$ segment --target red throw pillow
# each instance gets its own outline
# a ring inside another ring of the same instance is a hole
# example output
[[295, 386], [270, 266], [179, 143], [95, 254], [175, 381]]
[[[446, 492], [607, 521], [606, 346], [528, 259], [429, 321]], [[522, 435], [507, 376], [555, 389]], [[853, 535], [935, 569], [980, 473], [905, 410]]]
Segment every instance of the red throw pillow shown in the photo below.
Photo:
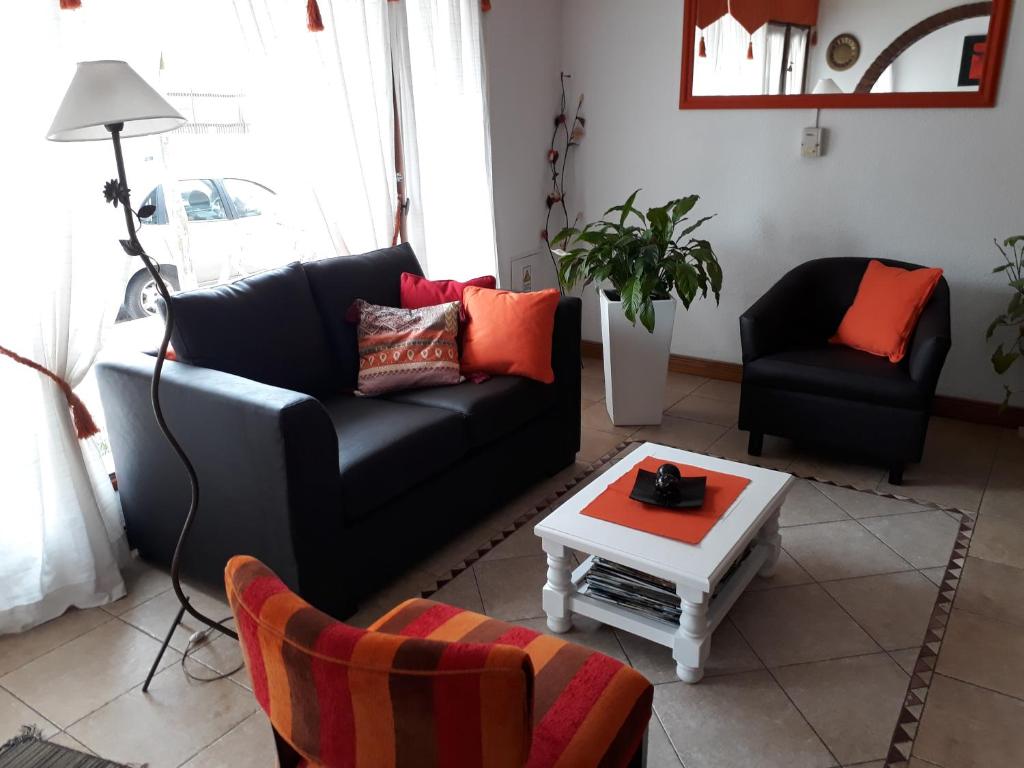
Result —
[[555, 315], [560, 295], [555, 289], [526, 293], [486, 289], [470, 286], [465, 288], [463, 295], [463, 307], [467, 320], [464, 326], [462, 357], [462, 369], [465, 374], [494, 374], [517, 375], [547, 383], [554, 382], [554, 373], [551, 365], [552, 343]]
[[943, 273], [939, 268], [924, 268], [913, 270], [887, 266], [873, 259], [868, 265], [853, 303], [846, 313], [837, 331], [830, 341], [887, 358], [895, 364], [904, 358], [907, 345], [921, 314]]
[[408, 309], [415, 309], [455, 301], [462, 301], [464, 289], [468, 286], [475, 286], [483, 288], [492, 289], [496, 288], [496, 279], [492, 276], [483, 276], [464, 282], [452, 280], [441, 280], [433, 281], [421, 276], [410, 273], [402, 273], [400, 288], [400, 302], [402, 307]]

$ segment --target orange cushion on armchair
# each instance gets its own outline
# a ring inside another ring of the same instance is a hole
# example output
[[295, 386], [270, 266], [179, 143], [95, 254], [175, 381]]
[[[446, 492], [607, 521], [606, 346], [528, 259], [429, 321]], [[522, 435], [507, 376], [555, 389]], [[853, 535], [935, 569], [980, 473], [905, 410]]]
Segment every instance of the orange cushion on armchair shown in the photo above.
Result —
[[461, 366], [464, 374], [518, 375], [549, 384], [555, 380], [551, 360], [554, 321], [560, 295], [555, 289], [524, 293], [467, 286], [463, 294], [463, 307], [466, 317], [464, 330]]
[[873, 354], [886, 357], [894, 364], [905, 357], [907, 345], [922, 312], [942, 276], [942, 269], [926, 268], [911, 270], [887, 266], [873, 259], [868, 264], [853, 303], [847, 311], [838, 329], [829, 342], [844, 345]]

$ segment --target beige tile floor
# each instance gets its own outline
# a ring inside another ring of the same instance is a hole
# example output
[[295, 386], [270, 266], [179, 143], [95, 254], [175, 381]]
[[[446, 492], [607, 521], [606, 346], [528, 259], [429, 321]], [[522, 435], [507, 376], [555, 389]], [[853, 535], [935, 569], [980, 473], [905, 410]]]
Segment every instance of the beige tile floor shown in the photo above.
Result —
[[[707, 679], [695, 687], [677, 682], [665, 649], [584, 621], [573, 630], [574, 638], [637, 667], [656, 684], [656, 715], [650, 727], [651, 766], [879, 766], [895, 717], [894, 703], [903, 695], [955, 528], [954, 516], [926, 507], [806, 481], [799, 483], [785, 512], [784, 552], [776, 578], [753, 585], [715, 635]], [[148, 763], [153, 768], [259, 768], [275, 765], [271, 734], [249, 691], [244, 670], [218, 682], [196, 683], [181, 673], [181, 653], [194, 626], [179, 631], [148, 695], [140, 686], [175, 605], [166, 574], [137, 562], [128, 570], [129, 596], [101, 609], [74, 611], [28, 633], [0, 638], [0, 739], [33, 722], [60, 743], [117, 760]], [[889, 490], [882, 470], [813, 454], [780, 440], [767, 438], [761, 463], [800, 474], [979, 512], [979, 519], [915, 746], [915, 768], [1019, 765], [1024, 754], [1024, 522], [1024, 441], [1011, 431], [934, 418], [922, 465], [908, 468], [905, 486]], [[585, 465], [627, 439], [645, 439], [744, 460], [746, 436], [736, 429], [737, 385], [670, 374], [664, 424], [638, 430], [613, 428], [604, 410], [600, 366], [589, 360], [584, 373], [583, 444], [577, 467], [541, 483], [414, 568], [367, 602], [352, 623], [366, 623], [400, 600], [432, 586], [437, 577]], [[438, 593], [435, 598], [544, 630], [539, 598], [544, 571], [543, 556], [530, 527], [525, 527]], [[190, 670], [205, 677], [230, 670], [240, 661], [236, 645], [222, 637], [187, 660]], [[228, 613], [218, 596], [197, 596], [215, 614]], [[853, 685], [857, 696], [836, 696]]]

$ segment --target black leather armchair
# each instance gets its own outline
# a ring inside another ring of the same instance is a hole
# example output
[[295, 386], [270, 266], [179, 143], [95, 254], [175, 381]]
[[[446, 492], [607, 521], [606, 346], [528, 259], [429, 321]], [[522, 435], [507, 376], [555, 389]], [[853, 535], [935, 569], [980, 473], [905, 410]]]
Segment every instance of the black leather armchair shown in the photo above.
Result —
[[[920, 461], [935, 389], [950, 346], [950, 292], [945, 279], [941, 279], [920, 317], [905, 358], [896, 365], [879, 356], [828, 343], [854, 298], [869, 260], [860, 258], [825, 258], [804, 263], [788, 273], [739, 318], [744, 365], [738, 428], [749, 431], [748, 453], [760, 456], [765, 433], [828, 447], [858, 458], [879, 462], [888, 467], [890, 482], [900, 484], [905, 463]], [[882, 259], [888, 265], [915, 270], [921, 266]]]

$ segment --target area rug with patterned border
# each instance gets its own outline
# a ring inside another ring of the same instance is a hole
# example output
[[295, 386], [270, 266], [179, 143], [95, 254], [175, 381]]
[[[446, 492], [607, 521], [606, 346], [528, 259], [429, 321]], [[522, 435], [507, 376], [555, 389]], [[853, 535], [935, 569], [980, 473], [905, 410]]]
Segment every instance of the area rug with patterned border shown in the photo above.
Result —
[[113, 762], [60, 745], [44, 739], [41, 732], [33, 726], [25, 726], [18, 735], [0, 745], [0, 768], [145, 768], [145, 766], [131, 766]]
[[[773, 588], [815, 590], [815, 609], [837, 614], [862, 641], [834, 649], [818, 648], [806, 657], [777, 652], [784, 639], [771, 635], [781, 629], [755, 605], [773, 587], [766, 582], [759, 590], [750, 589], [730, 611], [730, 620], [757, 660], [760, 672], [767, 672], [820, 743], [821, 754], [801, 753], [810, 763], [829, 758], [839, 765], [883, 764], [888, 768], [907, 768], [976, 521], [974, 513], [890, 493], [860, 489], [824, 478], [795, 476], [804, 482], [798, 488], [821, 492], [820, 507], [833, 504], [839, 511], [820, 522], [820, 511], [788, 520], [784, 503], [782, 523], [783, 550], [804, 577]], [[458, 579], [475, 578], [471, 572], [498, 554], [509, 538], [540, 520], [640, 442], [628, 440], [571, 476], [448, 570], [422, 597], [429, 598]], [[729, 749], [725, 740], [734, 736], [696, 716], [692, 719], [708, 734], [686, 730], [685, 718], [661, 718], [670, 740], [686, 767], [717, 764], [708, 762], [710, 739]], [[856, 690], [863, 683], [855, 670], [833, 676], [832, 684], [813, 679], [830, 675], [825, 666], [857, 663], [878, 656], [890, 680], [885, 692]], [[835, 541], [846, 535], [869, 552], [878, 551], [878, 565], [848, 572], [829, 563], [829, 558], [847, 556]], [[904, 612], [898, 594], [875, 595], [883, 580], [913, 581], [917, 606]], [[751, 726], [747, 736], [753, 741], [736, 749], [757, 749], [758, 728]], [[912, 615], [914, 643], [906, 640], [907, 616], [893, 617], [893, 613]], [[818, 616], [794, 616], [797, 623], [804, 620], [813, 635]], [[914, 549], [923, 538], [933, 543], [927, 557]], [[922, 582], [914, 573], [929, 581], [924, 604], [920, 599]], [[656, 695], [655, 711], [658, 715], [662, 698]], [[629, 649], [623, 644], [624, 656], [631, 662]], [[669, 649], [661, 649], [669, 662]]]

